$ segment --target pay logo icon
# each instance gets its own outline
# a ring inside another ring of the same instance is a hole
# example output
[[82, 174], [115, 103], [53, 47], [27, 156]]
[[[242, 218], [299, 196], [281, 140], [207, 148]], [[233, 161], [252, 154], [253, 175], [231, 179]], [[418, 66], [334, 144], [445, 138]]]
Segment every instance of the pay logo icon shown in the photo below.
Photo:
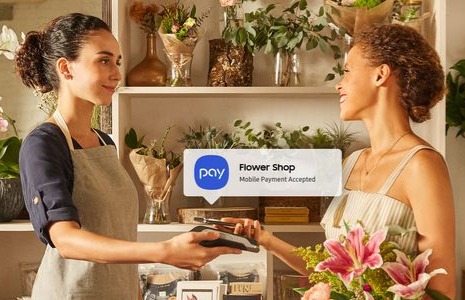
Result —
[[221, 156], [217, 155], [204, 155], [197, 159], [195, 163], [194, 172], [194, 176], [197, 186], [203, 189], [208, 190], [217, 190], [223, 188], [228, 183], [229, 177], [229, 167], [226, 159]]

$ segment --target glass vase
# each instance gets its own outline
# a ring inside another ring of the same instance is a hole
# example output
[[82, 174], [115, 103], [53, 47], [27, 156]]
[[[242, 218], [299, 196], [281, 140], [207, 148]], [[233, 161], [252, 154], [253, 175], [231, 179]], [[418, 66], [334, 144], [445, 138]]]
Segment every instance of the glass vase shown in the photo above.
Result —
[[146, 211], [144, 218], [144, 224], [167, 224], [171, 223], [170, 210], [170, 202], [172, 191], [170, 188], [167, 193], [164, 195], [163, 199], [148, 199]]
[[174, 87], [177, 86], [192, 86], [191, 73], [191, 66], [193, 58], [193, 53], [172, 53], [166, 52], [169, 63], [169, 67], [167, 80], [166, 85]]
[[301, 81], [300, 58], [298, 52], [296, 51], [291, 52], [279, 51], [275, 56], [274, 82], [275, 86], [301, 86]]
[[227, 32], [231, 33], [237, 31], [238, 27], [243, 27], [244, 19], [244, 11], [241, 3], [236, 4], [231, 6], [227, 6], [223, 7], [223, 11], [222, 12], [220, 22], [220, 32], [224, 38], [226, 33]]
[[145, 58], [130, 71], [127, 76], [127, 82], [128, 86], [164, 86], [166, 82], [166, 66], [160, 60], [157, 55], [156, 50], [156, 38], [155, 34], [147, 34], [146, 45], [147, 45], [146, 54]]

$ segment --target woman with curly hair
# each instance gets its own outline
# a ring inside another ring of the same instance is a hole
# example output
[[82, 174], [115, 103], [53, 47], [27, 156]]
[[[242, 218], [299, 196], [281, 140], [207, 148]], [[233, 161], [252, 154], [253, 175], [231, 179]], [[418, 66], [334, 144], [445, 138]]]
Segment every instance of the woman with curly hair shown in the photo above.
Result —
[[[370, 147], [354, 152], [345, 160], [343, 168], [343, 191], [341, 196], [334, 198], [321, 222], [327, 238], [336, 238], [346, 233], [344, 222], [352, 228], [358, 221], [362, 222], [369, 235], [386, 226], [397, 225], [408, 229], [416, 227], [416, 231], [393, 239], [407, 252], [422, 252], [429, 248], [433, 250], [428, 270], [444, 268], [449, 274], [434, 277], [428, 286], [441, 292], [454, 299], [455, 295], [455, 220], [453, 197], [449, 175], [445, 160], [431, 145], [412, 131], [410, 121], [421, 122], [430, 119], [430, 110], [443, 98], [445, 90], [444, 73], [437, 53], [419, 33], [409, 27], [398, 25], [381, 25], [362, 32], [356, 35], [345, 65], [345, 75], [336, 87], [340, 95], [340, 118], [345, 121], [362, 120], [366, 126], [370, 140]], [[229, 222], [240, 222], [235, 231], [251, 234], [250, 227], [254, 225], [253, 237], [263, 246], [299, 272], [306, 273], [304, 261], [292, 252], [293, 246], [260, 229], [258, 221], [224, 218]]]

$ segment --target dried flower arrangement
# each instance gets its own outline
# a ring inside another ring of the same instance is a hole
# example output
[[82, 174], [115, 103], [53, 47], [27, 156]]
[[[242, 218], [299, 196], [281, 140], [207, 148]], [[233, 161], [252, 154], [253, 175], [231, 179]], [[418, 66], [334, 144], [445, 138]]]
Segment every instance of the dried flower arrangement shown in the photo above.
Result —
[[159, 11], [159, 6], [153, 2], [147, 3], [143, 1], [139, 0], [135, 0], [131, 5], [129, 10], [129, 14], [132, 20], [137, 23], [144, 32], [148, 34], [153, 34], [157, 31], [158, 27], [157, 20], [157, 15]]

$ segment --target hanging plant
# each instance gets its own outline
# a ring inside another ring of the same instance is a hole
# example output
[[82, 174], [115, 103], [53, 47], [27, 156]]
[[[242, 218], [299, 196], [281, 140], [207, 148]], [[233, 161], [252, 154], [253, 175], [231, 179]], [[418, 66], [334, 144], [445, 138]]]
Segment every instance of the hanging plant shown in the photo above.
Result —
[[465, 138], [465, 58], [457, 62], [451, 67], [451, 71], [448, 72], [446, 80], [447, 89], [446, 102], [446, 135], [450, 127], [457, 127], [458, 129], [456, 136], [457, 137], [461, 136]]

